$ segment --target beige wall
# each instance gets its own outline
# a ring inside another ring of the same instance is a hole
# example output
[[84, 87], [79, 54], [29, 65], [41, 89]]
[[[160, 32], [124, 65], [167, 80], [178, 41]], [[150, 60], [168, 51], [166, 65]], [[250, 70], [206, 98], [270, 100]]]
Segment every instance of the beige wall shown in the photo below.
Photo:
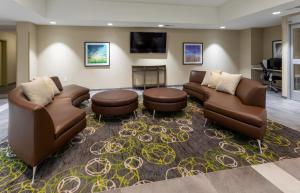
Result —
[[24, 22], [20, 22], [18, 23], [17, 24], [17, 41], [18, 39], [17, 48], [17, 85], [18, 85], [23, 82], [27, 82], [30, 80], [29, 77], [29, 31], [28, 26], [29, 24]]
[[254, 65], [259, 65], [260, 63], [263, 59], [263, 29], [252, 29], [251, 32], [251, 64]]
[[243, 74], [244, 77], [251, 78], [251, 29], [248, 29], [240, 31], [240, 73]]
[[[167, 68], [167, 85], [180, 85], [188, 81], [189, 73], [192, 69], [204, 70], [208, 69], [213, 70], [219, 69], [227, 72], [238, 73], [240, 60], [239, 48], [239, 31], [221, 30], [184, 30], [148, 28], [114, 28], [92, 27], [71, 27], [49, 26], [37, 26], [37, 33], [38, 63], [38, 75], [56, 75], [60, 77], [64, 84], [69, 84], [73, 83], [88, 87], [92, 89], [110, 88], [131, 87], [131, 65], [166, 64]], [[129, 54], [130, 31], [166, 31], [168, 35], [168, 54]], [[110, 67], [100, 68], [84, 68], [84, 41], [106, 41], [111, 42], [111, 63]], [[186, 66], [182, 64], [182, 42], [204, 42], [204, 64], [201, 66]]]
[[275, 40], [282, 40], [282, 26], [276, 26], [274, 27], [264, 28], [263, 33], [263, 58], [266, 59], [272, 58], [272, 42]]
[[[277, 40], [281, 40], [281, 26], [275, 26], [277, 27], [261, 28], [255, 28], [243, 30], [240, 31], [240, 71], [244, 76], [249, 78], [252, 77], [255, 79], [258, 78], [256, 73], [254, 76], [251, 71], [252, 65], [260, 65], [260, 62], [264, 59], [268, 59], [272, 57], [272, 41]], [[254, 72], [257, 73], [257, 71]]]
[[18, 41], [17, 48], [18, 52], [17, 53], [17, 85], [18, 85], [23, 82], [27, 82], [37, 75], [37, 66], [38, 62], [37, 60], [37, 56], [38, 50], [37, 52], [36, 31], [36, 25], [33, 24], [28, 22], [17, 22], [17, 37]]
[[38, 76], [38, 59], [37, 52], [38, 54], [37, 45], [37, 32], [36, 25], [30, 25], [29, 28], [30, 32], [29, 49], [29, 66], [30, 64], [29, 79], [31, 80]]
[[263, 29], [248, 29], [244, 30], [241, 30], [240, 33], [240, 72], [244, 77], [251, 78], [252, 74], [251, 69], [252, 65], [259, 65], [263, 58]]
[[16, 62], [17, 64], [16, 55], [16, 32], [12, 31], [0, 31], [0, 40], [4, 40], [7, 41], [7, 82], [8, 84], [15, 83], [16, 81]]

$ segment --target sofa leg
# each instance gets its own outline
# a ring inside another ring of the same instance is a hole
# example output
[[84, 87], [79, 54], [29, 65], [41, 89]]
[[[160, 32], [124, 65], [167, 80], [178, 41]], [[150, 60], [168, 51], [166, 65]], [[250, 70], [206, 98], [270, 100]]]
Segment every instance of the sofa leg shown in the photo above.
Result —
[[208, 119], [206, 117], [204, 121], [203, 127], [207, 127], [206, 126]]
[[31, 184], [33, 185], [35, 181], [35, 177], [37, 166], [34, 166], [33, 169], [32, 176], [32, 180]]
[[135, 119], [137, 119], [137, 112], [135, 111], [133, 111]]
[[156, 111], [154, 109], [153, 112], [152, 118], [155, 119], [155, 115]]
[[99, 116], [98, 121], [101, 122], [101, 114], [99, 114]]
[[257, 139], [259, 140], [257, 140], [260, 152], [261, 155], [262, 153], [261, 140]]

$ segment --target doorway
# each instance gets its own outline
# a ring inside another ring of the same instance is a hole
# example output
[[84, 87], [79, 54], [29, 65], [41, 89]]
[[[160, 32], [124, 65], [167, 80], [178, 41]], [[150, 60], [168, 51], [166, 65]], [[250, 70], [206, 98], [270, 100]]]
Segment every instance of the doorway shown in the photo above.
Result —
[[3, 40], [0, 40], [0, 76], [1, 74], [0, 81], [0, 85], [1, 87], [6, 86], [7, 86], [7, 42]]
[[295, 100], [300, 101], [300, 24], [296, 24], [298, 25], [292, 25], [291, 28], [291, 51], [290, 74], [291, 95], [291, 99]]

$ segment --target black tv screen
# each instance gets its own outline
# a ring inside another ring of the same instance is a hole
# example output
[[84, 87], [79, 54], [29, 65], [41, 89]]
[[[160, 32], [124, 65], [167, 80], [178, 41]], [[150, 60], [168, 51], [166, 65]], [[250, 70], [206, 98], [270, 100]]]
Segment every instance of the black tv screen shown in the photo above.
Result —
[[148, 32], [131, 32], [130, 43], [130, 52], [133, 53], [166, 53], [166, 33]]

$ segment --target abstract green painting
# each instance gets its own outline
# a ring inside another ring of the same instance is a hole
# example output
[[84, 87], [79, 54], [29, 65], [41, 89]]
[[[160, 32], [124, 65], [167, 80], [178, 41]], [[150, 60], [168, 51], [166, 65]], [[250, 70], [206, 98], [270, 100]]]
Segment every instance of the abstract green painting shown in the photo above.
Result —
[[108, 42], [85, 42], [85, 66], [88, 67], [94, 67], [109, 66], [110, 64], [110, 43]]

